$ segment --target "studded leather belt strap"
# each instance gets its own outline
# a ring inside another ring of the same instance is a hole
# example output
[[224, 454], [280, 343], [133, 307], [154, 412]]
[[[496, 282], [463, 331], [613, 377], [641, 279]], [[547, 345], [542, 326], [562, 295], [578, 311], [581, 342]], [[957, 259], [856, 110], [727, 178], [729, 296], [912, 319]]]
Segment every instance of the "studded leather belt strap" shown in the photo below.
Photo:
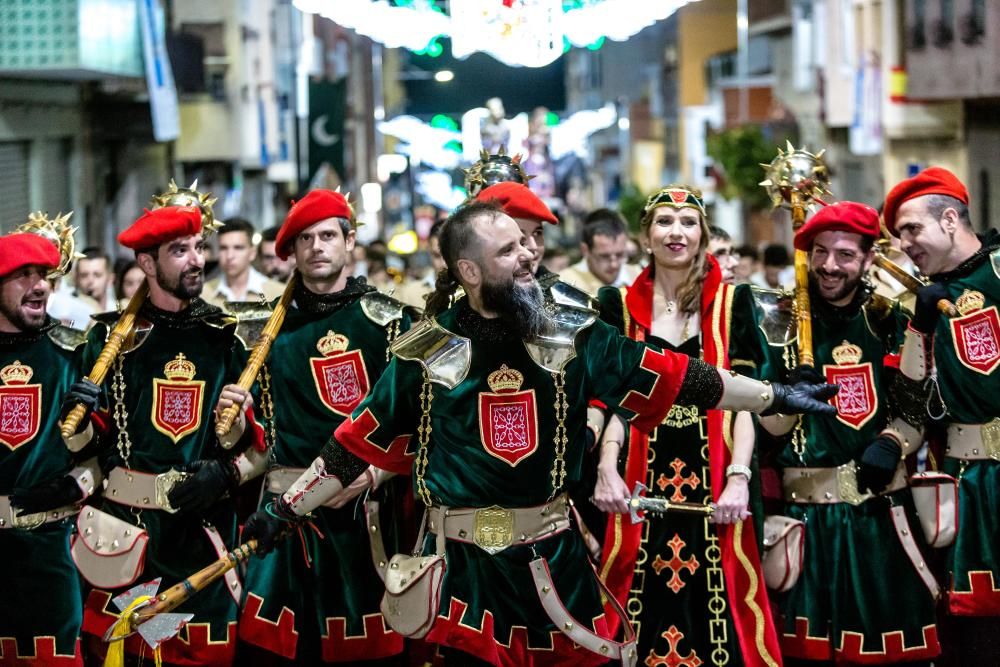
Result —
[[[827, 504], [846, 503], [857, 505], [873, 497], [871, 493], [862, 493], [858, 490], [856, 468], [854, 461], [838, 467], [828, 468], [784, 468], [783, 473], [784, 498], [788, 502], [806, 504]], [[882, 494], [888, 493], [907, 487], [907, 479], [905, 465], [901, 462], [892, 480]]]
[[968, 460], [983, 460], [990, 459], [1000, 461], [1000, 417], [985, 424], [952, 424], [948, 426], [948, 435], [946, 457]]
[[105, 498], [117, 503], [143, 509], [154, 509], [175, 512], [176, 510], [170, 506], [168, 496], [173, 487], [188, 475], [174, 470], [159, 474], [146, 473], [122, 467], [116, 467], [109, 472], [107, 479], [107, 486], [104, 492]]
[[568, 495], [562, 494], [544, 505], [522, 508], [505, 508], [497, 506], [482, 508], [456, 508], [433, 506], [429, 508], [427, 532], [438, 533], [443, 529], [445, 537], [449, 540], [475, 544], [488, 553], [495, 554], [511, 546], [530, 543], [558, 534], [570, 527]]
[[18, 509], [11, 506], [9, 496], [0, 495], [0, 529], [8, 529], [12, 528], [26, 530], [30, 530], [46, 523], [55, 522], [78, 513], [80, 507], [68, 506], [44, 512], [16, 516]]

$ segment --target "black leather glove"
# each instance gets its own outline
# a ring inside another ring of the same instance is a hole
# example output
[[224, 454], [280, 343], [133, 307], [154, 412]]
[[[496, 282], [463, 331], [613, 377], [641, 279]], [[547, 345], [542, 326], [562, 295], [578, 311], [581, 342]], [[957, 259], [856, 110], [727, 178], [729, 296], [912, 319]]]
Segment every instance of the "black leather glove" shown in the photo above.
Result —
[[11, 505], [19, 510], [17, 516], [48, 511], [74, 504], [83, 499], [84, 493], [74, 478], [66, 475], [36, 485], [27, 489], [15, 492], [10, 499]]
[[869, 491], [874, 494], [881, 493], [892, 481], [902, 456], [902, 448], [894, 439], [886, 436], [881, 436], [867, 446], [857, 464], [857, 483], [859, 491], [864, 492]]
[[811, 365], [801, 365], [792, 369], [788, 372], [785, 380], [785, 384], [792, 385], [796, 385], [801, 382], [805, 382], [811, 384], [820, 384], [826, 382], [826, 378], [822, 375]]
[[185, 512], [205, 511], [227, 493], [235, 491], [238, 485], [238, 479], [236, 469], [231, 463], [214, 460], [197, 460], [185, 466], [184, 471], [192, 475], [175, 486], [167, 496], [172, 507]]
[[839, 391], [839, 385], [833, 384], [800, 382], [794, 385], [788, 385], [777, 383], [771, 385], [774, 394], [774, 398], [771, 406], [760, 414], [764, 416], [776, 414], [797, 414], [802, 413], [832, 415], [836, 415], [836, 408], [827, 402], [831, 398]]
[[939, 314], [937, 307], [938, 300], [948, 299], [950, 295], [945, 285], [941, 283], [933, 283], [918, 290], [916, 297], [915, 313], [910, 323], [913, 328], [921, 333], [928, 334], [933, 332], [938, 322]]
[[256, 555], [263, 556], [271, 552], [278, 541], [294, 528], [301, 519], [285, 505], [284, 501], [279, 497], [272, 501], [263, 509], [258, 510], [249, 517], [245, 523], [241, 537], [243, 544], [253, 540], [257, 541]]
[[91, 414], [97, 407], [101, 391], [100, 387], [86, 378], [84, 378], [72, 385], [63, 398], [60, 407], [60, 421], [64, 420], [77, 404], [85, 405], [86, 412], [78, 427], [77, 432], [83, 431], [89, 423]]

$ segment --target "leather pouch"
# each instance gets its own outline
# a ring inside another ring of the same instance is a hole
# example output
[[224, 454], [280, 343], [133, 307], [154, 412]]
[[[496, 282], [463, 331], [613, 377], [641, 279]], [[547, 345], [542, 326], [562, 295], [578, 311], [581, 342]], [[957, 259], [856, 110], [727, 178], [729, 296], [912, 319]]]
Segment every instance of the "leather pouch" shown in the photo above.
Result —
[[910, 476], [910, 487], [915, 507], [927, 544], [932, 547], [939, 548], [950, 546], [955, 541], [958, 519], [958, 481], [953, 477], [943, 473], [927, 471]]
[[763, 551], [761, 563], [766, 585], [771, 589], [780, 592], [788, 591], [796, 584], [801, 574], [804, 556], [805, 525], [802, 521], [779, 515], [766, 516], [764, 524]]
[[85, 507], [80, 511], [77, 521], [77, 533], [72, 537], [70, 549], [72, 557], [80, 573], [88, 583], [97, 588], [112, 589], [128, 585], [136, 581], [142, 574], [149, 538], [146, 530], [92, 507]]

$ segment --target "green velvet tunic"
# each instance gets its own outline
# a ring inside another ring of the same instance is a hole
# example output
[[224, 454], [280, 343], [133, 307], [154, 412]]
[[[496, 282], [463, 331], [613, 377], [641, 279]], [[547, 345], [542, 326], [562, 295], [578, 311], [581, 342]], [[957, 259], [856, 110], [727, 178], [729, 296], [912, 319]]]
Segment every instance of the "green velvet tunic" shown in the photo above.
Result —
[[[61, 440], [58, 426], [59, 408], [63, 395], [80, 376], [78, 354], [55, 343], [50, 335], [59, 324], [50, 318], [38, 333], [0, 334], [0, 495], [7, 496], [68, 473], [73, 466], [69, 452]], [[78, 643], [82, 612], [82, 595], [80, 581], [69, 553], [69, 541], [74, 519], [68, 518], [27, 530], [5, 526], [0, 531], [0, 549], [9, 571], [17, 574], [6, 578], [4, 585], [5, 604], [0, 605], [0, 656], [36, 657], [42, 665], [82, 665]], [[16, 364], [32, 371], [25, 384], [23, 374], [6, 375]]]
[[[215, 436], [213, 409], [224, 385], [237, 381], [247, 354], [235, 333], [235, 320], [197, 298], [187, 310], [171, 314], [146, 303], [140, 311], [141, 329], [151, 325], [136, 347], [119, 356], [124, 386], [125, 429], [131, 443], [129, 452], [119, 441], [115, 422], [100, 456], [104, 471], [119, 466], [156, 475], [197, 460], [228, 457]], [[236, 516], [232, 502], [225, 498], [200, 515], [138, 509], [114, 502], [112, 496], [93, 499], [99, 509], [134, 524], [141, 523], [150, 534], [143, 572], [137, 584], [162, 576], [161, 592], [220, 557], [204, 532], [203, 524], [214, 526], [229, 550], [236, 545]], [[194, 613], [194, 618], [178, 637], [163, 644], [164, 661], [188, 664], [229, 664], [235, 645], [238, 591], [230, 591], [222, 578], [179, 607], [177, 613]], [[102, 634], [118, 611], [109, 599], [126, 589], [110, 591], [92, 589], [85, 607], [84, 632]], [[114, 316], [99, 322], [91, 329], [84, 352], [84, 368], [91, 368], [115, 320]], [[112, 388], [116, 373], [110, 369], [103, 386], [112, 415], [116, 405]], [[173, 373], [178, 361], [193, 364], [193, 377]], [[171, 395], [164, 383], [195, 393]], [[126, 644], [130, 650], [139, 644]]]
[[[944, 423], [984, 424], [1000, 417], [1000, 321], [997, 317], [1000, 299], [1000, 239], [995, 231], [984, 239], [984, 249], [958, 270], [933, 278], [946, 284], [950, 301], [960, 304], [963, 296], [982, 295], [982, 307], [957, 318], [940, 317], [933, 338], [933, 359], [941, 401], [933, 393], [929, 411], [936, 417], [944, 412]], [[949, 594], [949, 609], [954, 614], [1000, 616], [1000, 514], [996, 510], [1000, 494], [1000, 462], [992, 459], [965, 461], [945, 456], [943, 471], [959, 479], [959, 530], [954, 544], [947, 550], [946, 559], [951, 587]]]
[[[783, 621], [782, 649], [785, 655], [799, 658], [868, 664], [877, 664], [933, 658], [939, 653], [933, 596], [917, 574], [917, 566], [904, 552], [890, 514], [891, 506], [902, 505], [906, 510], [911, 534], [926, 552], [908, 488], [860, 503], [815, 504], [785, 503], [786, 515], [806, 522], [804, 560], [800, 580], [789, 592], [775, 595]], [[864, 303], [861, 291], [851, 305], [835, 309], [812, 292], [813, 349], [816, 369], [830, 381], [841, 383], [837, 416], [804, 416], [800, 435], [794, 435], [777, 456], [778, 468], [814, 467], [833, 468], [857, 460], [890, 420], [889, 372], [884, 365], [885, 356], [898, 352], [909, 315], [898, 304], [873, 295]], [[767, 368], [775, 381], [783, 378], [785, 367], [794, 367], [797, 351], [795, 342], [784, 348], [773, 346]], [[844, 342], [857, 346], [861, 358], [848, 357], [846, 363], [838, 364], [833, 351], [844, 352]], [[804, 435], [804, 446], [794, 441]]]
[[[569, 480], [579, 477], [588, 398], [601, 395], [616, 399], [638, 427], [647, 429], [661, 420], [678, 391], [687, 367], [686, 357], [662, 353], [623, 337], [599, 320], [575, 336], [575, 357], [557, 374], [536, 365], [518, 336], [498, 320], [481, 319], [463, 300], [435, 318], [441, 327], [472, 342], [467, 375], [452, 389], [432, 382], [429, 414], [431, 431], [426, 469], [412, 464], [417, 450], [424, 371], [418, 362], [394, 358], [366, 400], [336, 433], [337, 440], [356, 455], [386, 469], [412, 474], [418, 495], [425, 485], [433, 504], [454, 507], [530, 507], [545, 504]], [[582, 539], [574, 529], [529, 544], [511, 546], [493, 556], [473, 543], [450, 541], [446, 545], [447, 566], [438, 618], [427, 639], [465, 651], [496, 665], [593, 663], [601, 658], [574, 647], [553, 625], [539, 603], [527, 564], [536, 556], [547, 557], [557, 591], [569, 612], [581, 623], [603, 630], [600, 596]], [[557, 442], [557, 384], [565, 386], [565, 438]], [[558, 461], [565, 462], [566, 477], [552, 476]], [[424, 551], [433, 552], [434, 535], [429, 533]]]
[[[378, 607], [384, 590], [373, 565], [364, 514], [352, 503], [340, 509], [321, 507], [312, 513], [312, 521], [320, 531], [304, 530], [304, 545], [297, 539], [283, 540], [269, 556], [249, 560], [246, 577], [246, 599], [238, 633], [241, 639], [303, 664], [381, 658], [402, 652], [403, 638], [385, 627]], [[362, 305], [363, 295], [374, 290], [352, 280], [344, 291], [329, 296], [309, 295], [307, 302], [299, 291], [270, 353], [267, 364], [275, 439], [270, 449], [271, 467], [305, 468], [313, 462], [334, 431], [360, 402], [387, 366], [389, 340], [410, 325], [401, 305], [397, 318], [383, 326], [370, 319]], [[265, 488], [261, 508], [275, 496]], [[268, 398], [258, 397], [256, 402], [261, 407]], [[265, 420], [263, 426], [269, 433], [272, 425]]]

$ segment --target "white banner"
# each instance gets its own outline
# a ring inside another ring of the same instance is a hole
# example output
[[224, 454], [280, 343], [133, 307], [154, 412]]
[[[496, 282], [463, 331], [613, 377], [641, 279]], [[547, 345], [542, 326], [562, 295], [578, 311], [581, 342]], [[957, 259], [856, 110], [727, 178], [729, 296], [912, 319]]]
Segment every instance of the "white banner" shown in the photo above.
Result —
[[175, 140], [179, 134], [178, 98], [165, 45], [164, 16], [158, 0], [135, 0], [138, 4], [146, 77], [153, 128], [154, 139], [159, 142]]

